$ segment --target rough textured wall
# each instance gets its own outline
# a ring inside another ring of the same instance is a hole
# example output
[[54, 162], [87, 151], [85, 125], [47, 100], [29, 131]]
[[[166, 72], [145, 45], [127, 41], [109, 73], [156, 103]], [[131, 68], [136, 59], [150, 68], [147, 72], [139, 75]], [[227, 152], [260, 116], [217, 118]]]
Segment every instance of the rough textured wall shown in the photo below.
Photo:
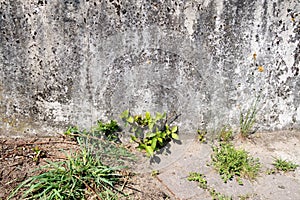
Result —
[[129, 108], [135, 113], [141, 113], [147, 110], [181, 114], [176, 122], [180, 126], [181, 134], [193, 134], [197, 128], [213, 130], [225, 124], [238, 126], [240, 112], [248, 108], [255, 99], [260, 96], [258, 119], [258, 127], [262, 130], [294, 128], [300, 128], [300, 78], [299, 74], [300, 48], [300, 4], [298, 0], [184, 0], [101, 0], [0, 0], [0, 135], [52, 134], [63, 129], [72, 123], [88, 129], [98, 119], [117, 118], [122, 111]]

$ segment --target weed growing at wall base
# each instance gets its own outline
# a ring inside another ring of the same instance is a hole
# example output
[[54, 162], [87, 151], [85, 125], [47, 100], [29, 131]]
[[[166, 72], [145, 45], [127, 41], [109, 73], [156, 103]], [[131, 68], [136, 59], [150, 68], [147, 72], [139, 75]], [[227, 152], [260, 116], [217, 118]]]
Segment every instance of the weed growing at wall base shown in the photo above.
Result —
[[110, 141], [120, 142], [119, 141], [119, 139], [118, 132], [122, 130], [121, 129], [117, 122], [114, 120], [110, 120], [110, 122], [106, 123], [100, 120], [97, 121], [97, 126], [94, 127], [92, 131], [95, 135], [102, 136], [106, 139]]
[[232, 140], [233, 140], [233, 132], [232, 128], [228, 126], [224, 126], [221, 130], [218, 136], [219, 143], [220, 142], [226, 142], [226, 143]]
[[135, 135], [131, 135], [131, 139], [138, 144], [137, 148], [141, 150], [145, 150], [148, 156], [153, 156], [154, 152], [160, 149], [173, 139], [178, 140], [179, 138], [177, 134], [178, 128], [177, 126], [170, 127], [167, 122], [167, 117], [166, 113], [160, 114], [162, 113], [156, 113], [155, 117], [151, 116], [150, 112], [146, 112], [144, 116], [140, 115], [136, 115], [134, 116], [130, 114], [128, 110], [127, 110], [122, 113], [121, 117], [125, 122], [126, 125], [130, 124], [130, 131]]
[[85, 135], [95, 136], [96, 137], [105, 139], [110, 141], [119, 142], [119, 136], [118, 134], [121, 130], [120, 126], [118, 124], [115, 120], [110, 120], [110, 122], [104, 123], [102, 120], [98, 120], [96, 126], [92, 127], [91, 131], [84, 131], [86, 130], [81, 131], [77, 126], [70, 126], [64, 133], [64, 135], [74, 138]]
[[257, 104], [259, 101], [259, 97], [257, 97], [255, 101], [251, 106], [246, 113], [242, 113], [241, 111], [240, 118], [240, 128], [241, 136], [245, 138], [247, 137], [254, 132], [252, 129], [256, 121], [257, 108]]

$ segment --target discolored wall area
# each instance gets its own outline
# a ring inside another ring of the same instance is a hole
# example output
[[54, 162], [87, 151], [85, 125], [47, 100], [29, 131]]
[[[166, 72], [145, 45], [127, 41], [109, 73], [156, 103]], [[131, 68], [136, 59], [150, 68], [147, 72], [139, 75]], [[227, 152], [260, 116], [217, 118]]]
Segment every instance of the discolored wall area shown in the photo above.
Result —
[[0, 135], [22, 136], [27, 135], [50, 135], [63, 130], [69, 125], [76, 125], [88, 129], [98, 120], [117, 119], [121, 112], [128, 109], [137, 114], [147, 111], [175, 113], [181, 116], [174, 122], [179, 126], [181, 135], [193, 135], [198, 128], [213, 131], [227, 124], [238, 128], [240, 112], [245, 112], [259, 95], [257, 127], [261, 130], [300, 128], [300, 78], [299, 73], [300, 63], [300, 4], [295, 0], [266, 0], [258, 1], [246, 0], [242, 1], [224, 0], [168, 0], [164, 1], [154, 0], [51, 0], [0, 0]]

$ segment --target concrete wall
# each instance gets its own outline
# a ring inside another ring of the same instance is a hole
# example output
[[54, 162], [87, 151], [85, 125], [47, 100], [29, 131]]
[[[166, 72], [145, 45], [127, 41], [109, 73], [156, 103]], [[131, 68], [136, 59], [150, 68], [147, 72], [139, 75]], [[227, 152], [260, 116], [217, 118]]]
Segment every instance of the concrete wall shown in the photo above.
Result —
[[197, 128], [214, 130], [227, 123], [238, 128], [240, 112], [248, 109], [257, 96], [261, 95], [257, 126], [262, 130], [300, 128], [300, 78], [299, 73], [300, 63], [300, 4], [298, 0], [180, 0], [50, 0], [0, 0], [0, 135], [50, 135], [72, 124], [87, 128], [91, 127], [97, 119], [117, 118], [123, 110], [129, 109], [134, 113], [164, 111], [181, 114], [176, 122], [180, 127], [181, 134], [193, 135]]

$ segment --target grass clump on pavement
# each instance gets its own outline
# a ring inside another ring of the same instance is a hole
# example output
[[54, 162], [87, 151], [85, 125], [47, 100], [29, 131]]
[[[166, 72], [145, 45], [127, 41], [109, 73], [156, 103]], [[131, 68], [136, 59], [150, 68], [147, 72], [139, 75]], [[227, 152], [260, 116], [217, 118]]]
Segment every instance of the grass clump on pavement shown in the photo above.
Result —
[[293, 162], [285, 160], [278, 158], [276, 158], [273, 164], [275, 168], [279, 171], [287, 172], [288, 171], [295, 171], [296, 168], [300, 166], [298, 165], [293, 163]]
[[190, 172], [188, 177], [187, 180], [190, 181], [195, 181], [199, 183], [199, 187], [207, 191], [208, 191], [211, 196], [213, 200], [232, 200], [232, 197], [227, 196], [218, 192], [212, 187], [208, 185], [207, 180], [206, 180], [204, 175], [200, 173], [194, 172]]
[[207, 181], [206, 179], [205, 181], [205, 176], [203, 174], [195, 172], [190, 172], [188, 177], [188, 181], [194, 181], [199, 182], [199, 187], [203, 189], [207, 189], [208, 188]]
[[215, 189], [211, 188], [209, 191], [210, 195], [211, 195], [213, 200], [231, 200], [234, 199], [230, 196], [228, 196], [219, 192], [218, 193]]
[[222, 143], [218, 146], [213, 147], [212, 163], [215, 168], [221, 176], [225, 183], [229, 180], [232, 180], [233, 177], [236, 176], [237, 180], [241, 185], [243, 184], [240, 178], [244, 178], [253, 179], [257, 176], [258, 173], [260, 168], [260, 164], [258, 159], [255, 159], [248, 155], [248, 153], [244, 150], [239, 150], [235, 149], [233, 145], [230, 143]]

